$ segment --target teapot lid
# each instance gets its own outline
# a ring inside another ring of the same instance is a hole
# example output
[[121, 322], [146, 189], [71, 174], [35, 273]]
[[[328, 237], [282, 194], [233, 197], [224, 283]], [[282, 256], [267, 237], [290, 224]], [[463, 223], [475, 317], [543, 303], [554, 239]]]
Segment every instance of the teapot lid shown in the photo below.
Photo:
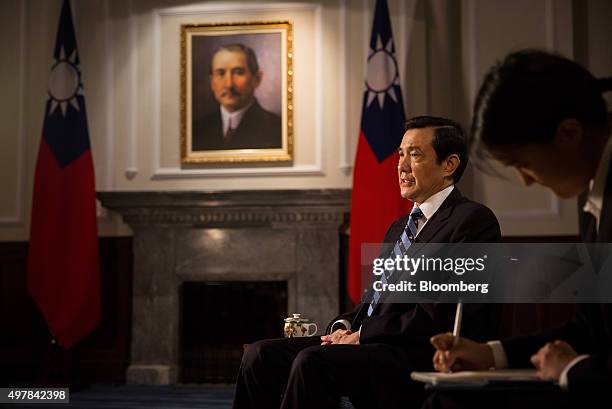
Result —
[[304, 318], [301, 318], [301, 314], [297, 313], [293, 313], [292, 316], [284, 319], [284, 322], [308, 322], [308, 319]]

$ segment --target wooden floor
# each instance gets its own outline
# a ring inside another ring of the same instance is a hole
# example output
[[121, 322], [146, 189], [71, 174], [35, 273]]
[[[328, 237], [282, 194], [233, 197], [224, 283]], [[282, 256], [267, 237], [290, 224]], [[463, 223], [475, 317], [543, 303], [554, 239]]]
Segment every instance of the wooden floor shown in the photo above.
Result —
[[70, 404], [15, 404], [7, 405], [12, 409], [23, 408], [42, 409], [65, 409], [69, 408], [88, 409], [116, 408], [127, 409], [183, 409], [187, 408], [210, 409], [230, 409], [234, 390], [233, 386], [149, 386], [123, 385], [121, 386], [96, 386], [70, 394]]

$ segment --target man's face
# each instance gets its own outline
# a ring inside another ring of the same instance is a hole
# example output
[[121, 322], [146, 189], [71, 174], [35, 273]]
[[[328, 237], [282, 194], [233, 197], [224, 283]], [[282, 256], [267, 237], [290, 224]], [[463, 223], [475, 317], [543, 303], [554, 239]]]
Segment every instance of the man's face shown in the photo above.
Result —
[[409, 199], [417, 203], [422, 203], [431, 196], [441, 190], [448, 185], [448, 178], [445, 179], [445, 175], [448, 176], [448, 172], [445, 168], [445, 162], [438, 163], [436, 154], [432, 144], [434, 133], [434, 128], [425, 128], [421, 129], [412, 129], [407, 131], [404, 135], [400, 146], [398, 150], [399, 154], [398, 175], [401, 194], [403, 198]]
[[233, 112], [244, 107], [252, 101], [255, 90], [260, 85], [261, 73], [254, 75], [249, 71], [247, 63], [247, 56], [242, 51], [236, 51], [220, 50], [213, 56], [212, 65], [212, 72], [210, 76], [211, 87], [217, 101], [229, 112]]
[[578, 147], [559, 146], [553, 142], [540, 144], [531, 144], [519, 146], [508, 146], [488, 149], [493, 158], [505, 166], [512, 166], [518, 171], [520, 178], [524, 185], [528, 186], [535, 183], [547, 187], [561, 198], [569, 198], [577, 196], [587, 189], [591, 178], [590, 166], [586, 163]]

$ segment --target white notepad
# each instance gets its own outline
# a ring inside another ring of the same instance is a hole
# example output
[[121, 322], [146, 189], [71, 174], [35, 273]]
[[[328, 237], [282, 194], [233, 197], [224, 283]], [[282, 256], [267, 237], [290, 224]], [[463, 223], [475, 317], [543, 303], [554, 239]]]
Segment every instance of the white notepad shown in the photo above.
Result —
[[487, 371], [463, 371], [451, 373], [429, 372], [412, 372], [410, 377], [414, 380], [434, 385], [444, 384], [446, 385], [453, 384], [464, 384], [485, 385], [491, 382], [549, 382], [543, 381], [536, 375], [536, 370], [489, 370]]

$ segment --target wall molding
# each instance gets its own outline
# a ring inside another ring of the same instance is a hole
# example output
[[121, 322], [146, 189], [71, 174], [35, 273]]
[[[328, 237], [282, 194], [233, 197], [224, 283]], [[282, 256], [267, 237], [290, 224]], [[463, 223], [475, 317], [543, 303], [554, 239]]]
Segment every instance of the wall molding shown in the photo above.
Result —
[[[400, 81], [402, 92], [404, 107], [406, 111], [407, 106], [406, 101], [408, 69], [408, 50], [411, 44], [416, 13], [417, 0], [402, 0], [398, 2], [398, 14], [400, 15], [401, 22], [399, 25], [399, 29], [394, 30], [394, 40], [396, 51], [396, 56], [400, 72]], [[398, 47], [401, 43], [402, 47]]]
[[133, 179], [138, 173], [138, 130], [139, 132], [138, 115], [139, 111], [138, 100], [138, 71], [139, 67], [138, 54], [138, 18], [134, 13], [133, 4], [133, 0], [128, 0], [129, 26], [128, 24], [129, 35], [129, 47], [130, 51], [129, 62], [129, 75], [130, 79], [128, 99], [129, 97], [129, 106], [128, 145], [128, 165], [125, 170], [125, 175], [127, 179]]
[[[371, 0], [362, 0], [363, 18], [363, 32], [362, 32], [364, 48], [363, 53], [366, 58], [369, 56], [371, 31], [373, 23], [372, 2]], [[367, 67], [367, 63], [363, 64], [363, 68], [362, 79], [366, 79]]]
[[198, 210], [187, 213], [176, 209], [161, 209], [144, 214], [139, 210], [133, 209], [123, 213], [123, 221], [131, 226], [169, 225], [189, 226], [199, 228], [211, 228], [224, 226], [228, 224], [243, 227], [278, 227], [297, 224], [312, 228], [319, 228], [323, 225], [333, 224], [335, 226], [341, 225], [344, 221], [344, 214], [340, 212], [329, 210], [296, 211], [284, 210], [227, 210]]
[[313, 11], [315, 19], [315, 85], [315, 133], [314, 162], [310, 164], [269, 168], [251, 167], [213, 169], [209, 168], [191, 169], [184, 169], [179, 166], [165, 167], [161, 165], [160, 148], [161, 143], [160, 120], [156, 121], [153, 126], [153, 158], [154, 170], [151, 180], [170, 179], [209, 178], [232, 177], [239, 175], [243, 177], [276, 176], [325, 176], [323, 144], [323, 118], [324, 108], [322, 67], [323, 53], [323, 8], [322, 4], [296, 3], [280, 3], [272, 4], [254, 3], [250, 4], [238, 3], [224, 3], [222, 4], [206, 4], [159, 9], [154, 9], [152, 13], [153, 23], [154, 58], [153, 65], [153, 105], [155, 113], [159, 114], [161, 110], [160, 90], [161, 86], [161, 21], [162, 17], [210, 15], [221, 13], [241, 14], [252, 13], [258, 13], [262, 11], [296, 11], [300, 10]]
[[339, 28], [338, 54], [339, 62], [338, 79], [340, 100], [339, 101], [339, 163], [338, 168], [346, 175], [350, 174], [353, 167], [351, 160], [351, 147], [350, 138], [348, 134], [349, 124], [347, 102], [349, 98], [347, 84], [349, 76], [347, 60], [347, 49], [349, 46], [349, 36], [347, 20], [347, 0], [339, 0], [339, 18], [338, 22]]
[[544, 5], [545, 25], [544, 23], [545, 31], [545, 43], [547, 48], [551, 50], [556, 50], [555, 25], [555, 0], [544, 0]]
[[476, 98], [476, 88], [478, 84], [477, 71], [476, 51], [478, 48], [478, 39], [476, 33], [476, 0], [466, 0], [462, 3], [463, 13], [466, 21], [464, 26], [467, 27], [466, 32], [467, 42], [466, 46], [467, 56], [464, 60], [464, 72], [468, 73], [466, 76], [468, 90], [468, 106], [472, 106]]
[[320, 164], [312, 165], [300, 165], [292, 167], [264, 168], [248, 168], [248, 174], [243, 168], [225, 169], [182, 169], [179, 167], [158, 167], [151, 178], [155, 180], [170, 179], [175, 179], [208, 178], [228, 177], [279, 176], [285, 175], [298, 176], [323, 176], [324, 173]]
[[[560, 53], [568, 58], [573, 59], [575, 53], [573, 41], [573, 32], [574, 28], [573, 13], [573, 5], [571, 0], [546, 0], [544, 1], [546, 39], [545, 43], [547, 48]], [[562, 30], [558, 30], [561, 26]]]
[[114, 186], [114, 172], [115, 156], [114, 152], [115, 144], [115, 118], [114, 111], [115, 107], [114, 103], [115, 99], [114, 74], [114, 62], [113, 31], [113, 25], [110, 13], [110, 0], [105, 0], [103, 7], [104, 7], [105, 27], [104, 25], [105, 45], [104, 49], [106, 66], [105, 77], [106, 83], [113, 85], [107, 88], [105, 105], [106, 111], [105, 121], [106, 131], [106, 155], [105, 160], [106, 164], [105, 183], [105, 190], [112, 190]]
[[26, 161], [25, 158], [26, 151], [25, 147], [26, 143], [25, 130], [25, 94], [27, 69], [26, 68], [26, 38], [27, 34], [26, 27], [26, 1], [21, 1], [19, 11], [19, 73], [20, 71], [18, 86], [18, 131], [16, 170], [15, 176], [16, 180], [15, 197], [15, 209], [14, 214], [5, 216], [0, 216], [0, 226], [15, 227], [24, 227], [24, 177]]
[[310, 225], [332, 224], [336, 227], [343, 223], [350, 209], [350, 189], [322, 189], [315, 190], [230, 191], [216, 192], [185, 191], [149, 192], [98, 192], [98, 196], [103, 205], [120, 213], [126, 223], [135, 226], [155, 224], [160, 225], [187, 225], [199, 228], [231, 224], [242, 227], [281, 227], [285, 225], [303, 224]]
[[155, 10], [159, 16], [187, 16], [208, 15], [221, 13], [232, 14], [238, 14], [243, 15], [246, 11], [251, 13], [265, 11], [285, 11], [308, 10], [317, 9], [322, 6], [310, 3], [255, 3], [233, 2], [225, 2], [214, 4], [202, 4], [164, 8]]

